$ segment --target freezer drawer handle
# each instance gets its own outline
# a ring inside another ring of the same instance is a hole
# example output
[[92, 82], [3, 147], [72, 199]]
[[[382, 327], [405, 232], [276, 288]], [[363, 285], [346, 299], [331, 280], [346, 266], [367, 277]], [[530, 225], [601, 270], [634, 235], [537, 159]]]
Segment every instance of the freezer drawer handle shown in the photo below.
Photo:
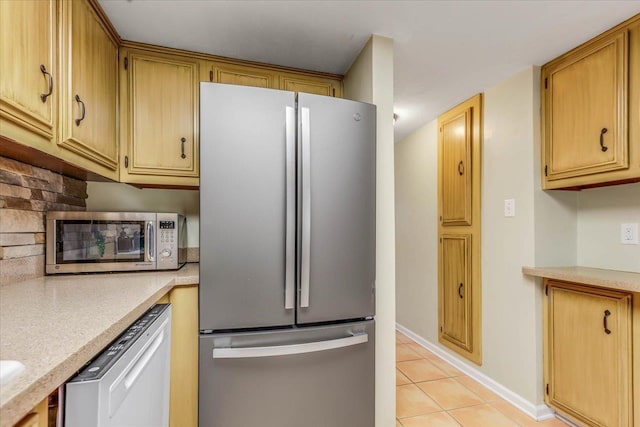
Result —
[[361, 333], [349, 337], [331, 340], [298, 344], [278, 346], [257, 347], [237, 348], [213, 348], [213, 359], [242, 358], [270, 357], [277, 356], [294, 355], [336, 349], [351, 346], [368, 342], [368, 333]]

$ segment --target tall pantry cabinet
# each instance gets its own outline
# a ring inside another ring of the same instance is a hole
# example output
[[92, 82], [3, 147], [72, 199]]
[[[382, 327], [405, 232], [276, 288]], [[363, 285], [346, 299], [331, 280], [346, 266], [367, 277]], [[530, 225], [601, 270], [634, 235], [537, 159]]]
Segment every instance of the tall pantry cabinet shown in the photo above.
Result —
[[438, 210], [439, 214], [438, 289], [439, 342], [477, 364], [482, 364], [481, 340], [480, 225], [480, 198], [482, 126], [482, 95], [479, 94], [438, 117]]

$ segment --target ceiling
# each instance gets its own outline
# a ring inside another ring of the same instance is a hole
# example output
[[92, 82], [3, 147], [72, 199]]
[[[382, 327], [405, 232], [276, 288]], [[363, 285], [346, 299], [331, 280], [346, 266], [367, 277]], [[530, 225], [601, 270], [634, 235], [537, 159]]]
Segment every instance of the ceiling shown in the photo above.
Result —
[[541, 65], [620, 22], [640, 12], [640, 1], [499, 0], [495, 1], [291, 1], [131, 0], [98, 0], [123, 39], [143, 42], [236, 58], [312, 70], [341, 74], [345, 73], [372, 33], [394, 38], [394, 110], [399, 116], [395, 126], [395, 137], [398, 141], [451, 107], [530, 65]]

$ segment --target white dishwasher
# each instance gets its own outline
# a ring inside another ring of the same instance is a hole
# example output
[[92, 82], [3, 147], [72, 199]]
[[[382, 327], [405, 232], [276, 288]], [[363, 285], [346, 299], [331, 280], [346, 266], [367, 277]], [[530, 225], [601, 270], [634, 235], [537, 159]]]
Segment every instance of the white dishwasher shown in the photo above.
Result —
[[169, 423], [170, 351], [171, 309], [170, 304], [157, 304], [136, 321], [105, 350], [66, 384], [64, 427], [167, 427]]

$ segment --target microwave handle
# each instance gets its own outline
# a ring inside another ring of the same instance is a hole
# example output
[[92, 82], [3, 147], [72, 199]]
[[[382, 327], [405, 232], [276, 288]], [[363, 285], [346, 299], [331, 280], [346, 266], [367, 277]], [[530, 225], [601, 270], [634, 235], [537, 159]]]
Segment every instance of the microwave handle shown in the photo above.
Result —
[[[147, 249], [147, 257], [149, 261], [153, 262], [155, 261], [156, 245], [155, 233], [154, 228], [153, 221], [148, 221], [146, 227], [146, 232], [145, 237], [146, 243], [145, 245]], [[153, 245], [153, 250], [151, 249]]]

